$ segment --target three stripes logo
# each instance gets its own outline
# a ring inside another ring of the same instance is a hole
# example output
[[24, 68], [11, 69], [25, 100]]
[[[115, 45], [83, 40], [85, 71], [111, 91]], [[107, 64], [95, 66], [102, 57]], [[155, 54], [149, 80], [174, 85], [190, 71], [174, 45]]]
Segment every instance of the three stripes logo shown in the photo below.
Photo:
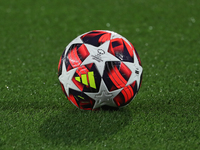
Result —
[[[89, 87], [96, 89], [95, 79], [94, 78], [94, 73], [95, 72], [91, 71], [86, 74], [81, 74], [81, 77], [77, 76], [76, 78], [75, 76], [75, 80], [82, 83], [83, 84], [87, 86], [91, 86]], [[89, 84], [88, 82], [89, 80]]]

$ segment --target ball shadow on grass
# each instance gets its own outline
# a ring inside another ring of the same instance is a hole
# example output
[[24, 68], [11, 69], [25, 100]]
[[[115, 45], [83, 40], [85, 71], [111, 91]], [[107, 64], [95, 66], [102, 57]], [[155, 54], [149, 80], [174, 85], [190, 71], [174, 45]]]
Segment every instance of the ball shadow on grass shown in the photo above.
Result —
[[55, 145], [60, 144], [65, 144], [69, 146], [72, 145], [86, 145], [90, 143], [104, 141], [122, 129], [127, 125], [128, 125], [131, 120], [130, 110], [126, 107], [118, 110], [110, 111], [106, 110], [94, 111], [83, 111], [75, 109], [67, 110], [56, 115], [54, 115], [48, 118], [40, 127], [39, 131], [42, 137], [43, 137], [48, 140]]

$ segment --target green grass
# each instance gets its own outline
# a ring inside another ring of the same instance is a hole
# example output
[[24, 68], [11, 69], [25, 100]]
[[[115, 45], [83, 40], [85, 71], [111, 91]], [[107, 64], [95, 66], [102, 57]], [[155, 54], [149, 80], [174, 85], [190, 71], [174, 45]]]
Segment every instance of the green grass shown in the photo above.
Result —
[[[200, 85], [200, 41], [199, 37], [200, 29], [199, 11], [200, 1], [194, 0], [183, 0], [171, 1], [158, 0], [146, 1], [142, 0], [92, 1], [78, 1], [55, 0], [51, 1], [1, 0], [0, 5], [0, 68], [1, 72], [0, 81], [0, 149], [4, 150], [17, 149], [43, 149], [47, 150], [84, 149], [117, 149], [121, 150], [138, 149], [148, 149], [157, 150], [166, 149], [170, 150], [177, 149], [200, 149]], [[144, 71], [142, 87], [134, 100], [126, 107], [114, 112], [102, 111], [94, 112], [78, 110], [67, 100], [61, 90], [57, 76], [57, 67], [59, 58], [67, 44], [78, 35], [94, 29], [102, 29], [115, 31], [127, 38], [136, 48], [141, 58]]]

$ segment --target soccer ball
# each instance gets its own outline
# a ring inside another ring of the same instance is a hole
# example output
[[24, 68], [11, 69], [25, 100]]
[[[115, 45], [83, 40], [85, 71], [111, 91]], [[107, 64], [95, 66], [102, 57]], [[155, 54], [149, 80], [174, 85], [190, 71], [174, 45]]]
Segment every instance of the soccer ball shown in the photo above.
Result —
[[120, 35], [116, 33], [111, 31], [99, 30], [95, 30], [83, 34], [79, 36], [69, 43], [60, 58], [58, 66], [58, 77], [63, 91], [67, 98], [71, 102], [77, 107], [81, 109], [88, 110], [94, 110], [99, 109], [103, 106], [114, 107], [118, 108], [126, 105], [131, 102], [138, 92], [141, 85], [143, 69], [141, 63], [140, 58], [137, 52], [131, 43], [127, 39]]

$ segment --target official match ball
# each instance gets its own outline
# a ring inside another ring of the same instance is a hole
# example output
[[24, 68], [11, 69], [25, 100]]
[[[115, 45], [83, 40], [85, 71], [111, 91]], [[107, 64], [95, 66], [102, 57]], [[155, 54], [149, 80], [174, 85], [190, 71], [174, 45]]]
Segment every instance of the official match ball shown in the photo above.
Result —
[[143, 69], [141, 63], [139, 55], [134, 47], [127, 39], [120, 35], [116, 33], [111, 31], [101, 30], [95, 30], [83, 34], [79, 36], [69, 43], [66, 47], [60, 58], [58, 66], [58, 77], [63, 91], [69, 101], [77, 107], [81, 109], [88, 110], [94, 110], [99, 109], [103, 107], [114, 107], [118, 108], [126, 105], [130, 103], [134, 98], [140, 89], [142, 78]]

